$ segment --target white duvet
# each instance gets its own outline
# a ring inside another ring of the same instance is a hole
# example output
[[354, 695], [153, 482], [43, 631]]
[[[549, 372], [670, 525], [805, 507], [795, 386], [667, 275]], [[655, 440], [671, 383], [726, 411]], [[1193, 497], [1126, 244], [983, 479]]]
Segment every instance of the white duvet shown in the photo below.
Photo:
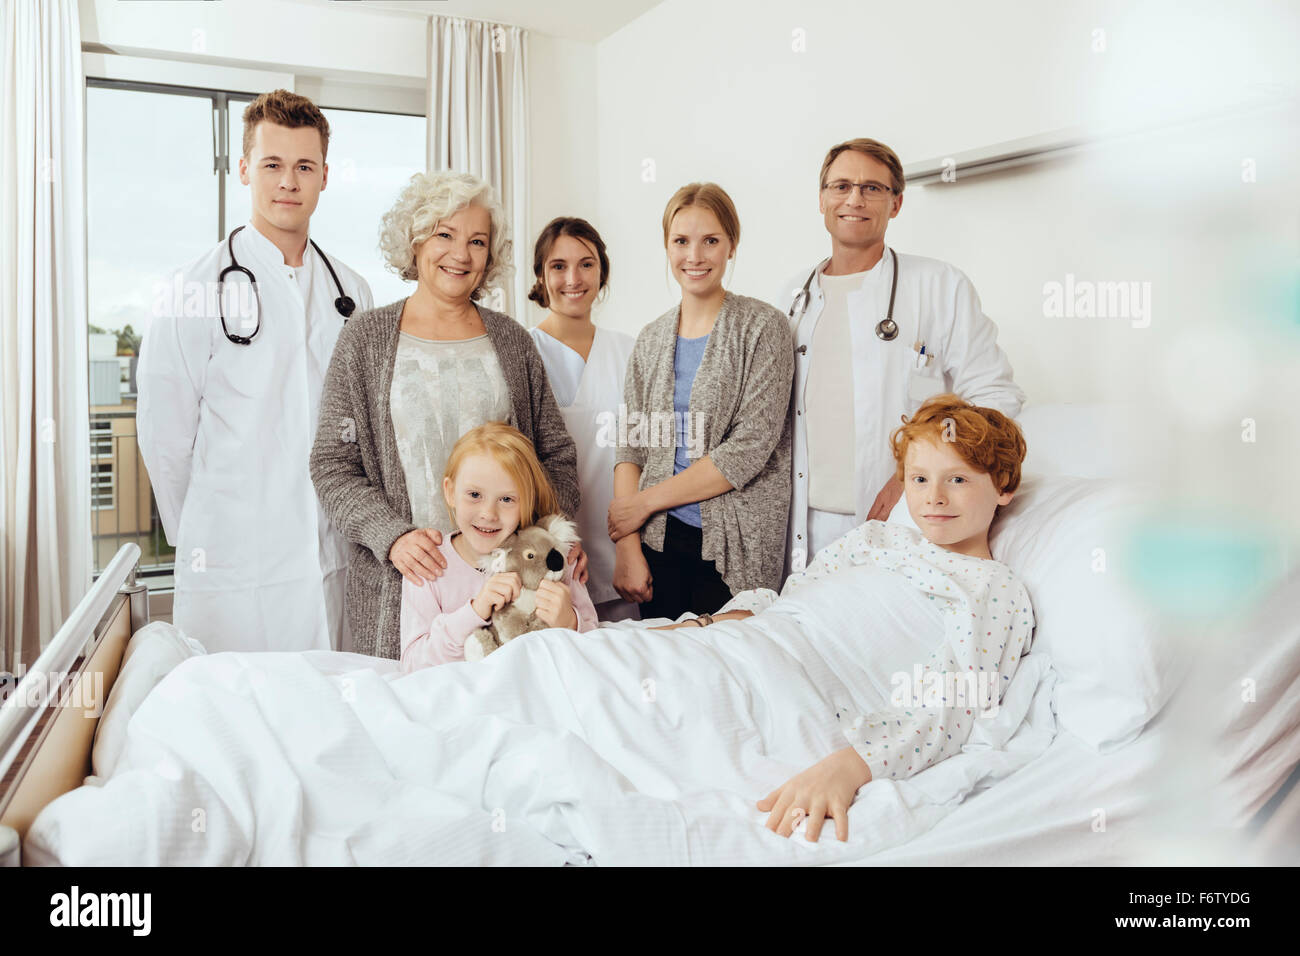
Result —
[[[891, 573], [855, 564], [826, 581], [788, 593], [769, 611], [744, 621], [665, 632], [624, 625], [581, 634], [557, 629], [528, 634], [480, 663], [434, 667], [400, 678], [365, 669], [342, 675], [324, 673], [306, 655], [224, 653], [188, 660], [163, 680], [131, 719], [122, 758], [107, 783], [79, 788], [51, 803], [34, 822], [25, 842], [26, 862], [73, 865], [595, 864], [786, 864], [850, 862], [913, 839], [947, 815], [972, 791], [993, 785], [1045, 751], [1055, 733], [1050, 694], [1056, 676], [1043, 655], [1025, 656], [994, 715], [976, 720], [962, 751], [902, 781], [875, 779], [861, 790], [849, 813], [850, 840], [840, 843], [829, 826], [818, 843], [774, 835], [754, 803], [793, 775], [848, 743], [834, 711], [849, 701], [866, 713], [887, 705], [897, 645], [880, 632], [891, 621], [878, 587], [861, 587], [861, 575]], [[846, 679], [827, 664], [847, 654], [862, 664]]]

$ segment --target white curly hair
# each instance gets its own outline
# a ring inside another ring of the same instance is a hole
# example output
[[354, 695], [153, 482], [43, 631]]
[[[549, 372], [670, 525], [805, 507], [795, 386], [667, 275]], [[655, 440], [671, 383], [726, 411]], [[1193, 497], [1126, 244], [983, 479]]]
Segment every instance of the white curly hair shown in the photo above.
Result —
[[477, 301], [486, 288], [500, 287], [512, 274], [512, 244], [504, 211], [489, 183], [471, 174], [440, 171], [414, 174], [393, 207], [382, 217], [379, 246], [390, 269], [406, 280], [418, 280], [414, 248], [431, 236], [436, 225], [471, 204], [480, 205], [489, 212], [491, 223], [487, 263], [483, 278], [471, 297]]

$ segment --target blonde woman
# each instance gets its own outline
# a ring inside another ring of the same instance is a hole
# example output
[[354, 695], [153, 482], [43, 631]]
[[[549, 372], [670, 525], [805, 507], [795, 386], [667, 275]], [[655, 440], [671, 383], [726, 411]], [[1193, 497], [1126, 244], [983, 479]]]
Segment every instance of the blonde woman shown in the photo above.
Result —
[[[351, 319], [340, 336], [324, 384], [319, 425], [310, 461], [311, 474], [324, 511], [352, 544], [346, 592], [347, 611], [356, 651], [395, 659], [399, 658], [401, 584], [435, 580], [447, 566], [438, 545], [453, 529], [443, 503], [441, 481], [448, 456], [461, 435], [488, 421], [505, 421], [519, 430], [533, 445], [566, 516], [576, 515], [580, 502], [574, 446], [555, 403], [540, 356], [528, 333], [511, 318], [477, 304], [486, 290], [505, 281], [511, 246], [503, 212], [487, 183], [471, 175], [441, 172], [415, 175], [383, 220], [380, 245], [392, 270], [417, 284], [410, 297]], [[585, 580], [585, 554], [577, 553], [579, 580]]]
[[[793, 377], [793, 349], [787, 318], [769, 304], [727, 291], [722, 282], [739, 240], [739, 219], [729, 195], [715, 183], [693, 183], [676, 191], [663, 215], [663, 237], [671, 273], [681, 287], [681, 302], [639, 333], [623, 388], [628, 421], [621, 431], [607, 531], [616, 544], [615, 588], [627, 599], [640, 602], [642, 618], [713, 612], [742, 590], [780, 587], [790, 496], [791, 425], [788, 413]], [[666, 420], [675, 423], [669, 434], [658, 424]]]

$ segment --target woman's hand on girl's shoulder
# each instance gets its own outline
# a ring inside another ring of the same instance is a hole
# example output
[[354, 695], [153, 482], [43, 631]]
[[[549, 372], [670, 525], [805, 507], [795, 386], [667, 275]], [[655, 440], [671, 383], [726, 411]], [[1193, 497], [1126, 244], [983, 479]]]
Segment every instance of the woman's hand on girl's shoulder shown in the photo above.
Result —
[[588, 562], [587, 555], [580, 542], [575, 542], [571, 547], [565, 561], [573, 565], [573, 579], [579, 583], [585, 585], [588, 579]]
[[434, 581], [444, 573], [448, 562], [439, 550], [442, 540], [442, 533], [435, 529], [417, 528], [398, 537], [390, 548], [388, 559], [407, 581], [418, 587], [426, 580]]

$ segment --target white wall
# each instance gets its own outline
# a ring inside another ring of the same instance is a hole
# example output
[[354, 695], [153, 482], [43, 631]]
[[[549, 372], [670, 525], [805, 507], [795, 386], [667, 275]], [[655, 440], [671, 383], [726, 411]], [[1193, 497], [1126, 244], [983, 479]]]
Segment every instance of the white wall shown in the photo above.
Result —
[[[667, 0], [597, 46], [600, 193], [598, 226], [610, 244], [616, 286], [601, 320], [633, 332], [677, 301], [665, 275], [660, 219], [665, 202], [678, 186], [694, 180], [716, 180], [730, 192], [741, 214], [742, 238], [730, 288], [768, 300], [791, 272], [809, 267], [830, 251], [817, 209], [817, 173], [828, 146], [860, 134], [886, 141], [908, 163], [1083, 123], [1148, 124], [1189, 108], [1200, 110], [1237, 99], [1251, 85], [1294, 81], [1286, 52], [1287, 15], [1202, 4], [1150, 5], [1133, 14], [1124, 3], [1043, 3], [1038, 0], [937, 0], [919, 5], [827, 0], [794, 5], [782, 0]], [[1239, 164], [1269, 124], [1246, 119], [1232, 128], [1204, 129], [952, 185], [910, 188], [887, 238], [901, 250], [952, 261], [970, 275], [1032, 402], [1088, 401], [1114, 397], [1117, 389], [1140, 399], [1159, 370], [1161, 335], [1218, 296], [1197, 278], [1211, 276], [1233, 249], [1224, 232], [1257, 230], [1270, 188], [1279, 199], [1289, 187], [1282, 179], [1243, 193]], [[1050, 319], [1043, 316], [1043, 284], [1069, 274], [1090, 280], [1149, 280], [1155, 309], [1152, 330], [1137, 330], [1125, 321]]]
[[[598, 218], [597, 126], [595, 120], [596, 50], [593, 45], [556, 38], [532, 35], [529, 48], [529, 89], [532, 172], [530, 179], [531, 235], [514, 239], [526, 246], [527, 253], [522, 259], [531, 266], [532, 242], [546, 223], [558, 216], [580, 216], [595, 222]], [[533, 302], [523, 302], [517, 318], [531, 326], [545, 314]]]

